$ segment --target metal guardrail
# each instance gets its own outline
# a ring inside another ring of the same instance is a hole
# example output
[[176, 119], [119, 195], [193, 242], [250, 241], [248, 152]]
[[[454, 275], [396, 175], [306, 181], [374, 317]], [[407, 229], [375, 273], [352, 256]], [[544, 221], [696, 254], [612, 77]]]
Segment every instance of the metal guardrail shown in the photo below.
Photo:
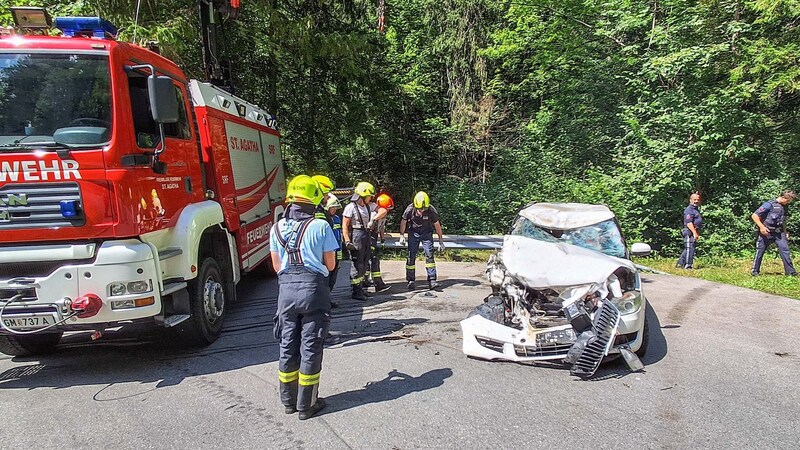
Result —
[[[503, 240], [503, 235], [443, 235], [445, 246], [447, 250], [496, 250], [502, 248]], [[387, 248], [404, 248], [407, 246], [399, 244], [399, 233], [385, 233], [386, 241], [385, 243]], [[438, 247], [438, 238], [434, 233], [434, 242], [436, 247]]]

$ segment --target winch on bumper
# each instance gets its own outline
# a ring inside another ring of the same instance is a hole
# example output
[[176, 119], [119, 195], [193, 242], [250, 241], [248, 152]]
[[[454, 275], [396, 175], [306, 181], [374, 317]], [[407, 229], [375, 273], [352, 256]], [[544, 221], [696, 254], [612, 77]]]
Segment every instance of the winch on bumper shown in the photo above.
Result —
[[[95, 324], [112, 324], [156, 316], [162, 310], [156, 265], [151, 247], [137, 240], [107, 241], [101, 244], [59, 244], [35, 246], [4, 247], [0, 256], [0, 265], [3, 269], [0, 278], [0, 307], [4, 307], [1, 318], [3, 326], [0, 333], [19, 331], [27, 332], [48, 327], [55, 323], [58, 331], [92, 329]], [[55, 267], [53, 260], [60, 261]]]

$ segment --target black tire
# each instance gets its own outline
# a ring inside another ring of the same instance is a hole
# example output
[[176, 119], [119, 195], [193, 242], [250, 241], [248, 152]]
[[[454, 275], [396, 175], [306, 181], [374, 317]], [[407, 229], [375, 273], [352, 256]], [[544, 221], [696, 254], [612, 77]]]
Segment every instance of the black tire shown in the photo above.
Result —
[[57, 333], [46, 333], [26, 335], [0, 335], [0, 352], [12, 356], [29, 356], [45, 354], [53, 352], [60, 341], [63, 333], [59, 332]]
[[649, 320], [645, 317], [645, 323], [643, 329], [643, 337], [641, 345], [639, 349], [635, 352], [637, 356], [642, 357], [646, 356], [647, 351], [649, 343]]
[[186, 344], [194, 346], [204, 346], [213, 343], [221, 333], [227, 305], [226, 304], [227, 297], [225, 291], [225, 283], [218, 264], [214, 259], [209, 257], [204, 259], [201, 263], [197, 278], [191, 281], [188, 287], [191, 306], [191, 318], [181, 324], [180, 333]]

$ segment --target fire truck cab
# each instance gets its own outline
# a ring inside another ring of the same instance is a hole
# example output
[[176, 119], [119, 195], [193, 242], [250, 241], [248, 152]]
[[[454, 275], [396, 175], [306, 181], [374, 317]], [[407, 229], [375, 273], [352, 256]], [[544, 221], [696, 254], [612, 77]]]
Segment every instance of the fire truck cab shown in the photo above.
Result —
[[175, 63], [143, 47], [114, 40], [114, 26], [98, 18], [55, 18], [63, 36], [0, 35], [0, 352], [13, 355], [42, 353], [55, 347], [66, 330], [105, 330], [138, 321], [177, 329], [188, 342], [201, 345], [213, 342], [221, 332], [226, 309], [234, 299], [241, 275], [269, 262], [269, 228], [284, 208], [285, 180], [279, 134], [274, 117], [254, 105], [209, 84], [189, 79]]

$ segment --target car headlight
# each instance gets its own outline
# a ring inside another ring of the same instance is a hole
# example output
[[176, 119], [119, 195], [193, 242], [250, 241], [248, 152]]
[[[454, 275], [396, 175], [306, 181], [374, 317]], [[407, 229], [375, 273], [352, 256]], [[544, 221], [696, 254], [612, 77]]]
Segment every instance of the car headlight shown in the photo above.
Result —
[[625, 315], [637, 313], [641, 309], [642, 303], [642, 294], [638, 291], [627, 291], [620, 297], [611, 298], [611, 300], [620, 312], [621, 315]]

